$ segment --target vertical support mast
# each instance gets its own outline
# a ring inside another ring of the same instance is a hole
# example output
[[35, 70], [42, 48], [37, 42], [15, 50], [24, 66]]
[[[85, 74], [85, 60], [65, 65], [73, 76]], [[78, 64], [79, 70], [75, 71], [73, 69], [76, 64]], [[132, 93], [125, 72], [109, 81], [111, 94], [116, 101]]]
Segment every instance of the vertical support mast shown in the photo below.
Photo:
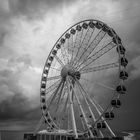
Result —
[[[109, 126], [108, 123], [107, 123], [102, 115], [102, 114], [98, 108], [96, 103], [94, 99], [93, 102], [89, 95], [84, 89], [81, 85], [77, 79], [77, 82], [81, 88], [84, 92], [87, 97], [91, 103], [95, 108], [100, 116], [101, 116], [101, 119], [104, 120], [105, 123], [108, 129], [114, 138], [115, 136], [115, 134], [114, 133]], [[101, 108], [101, 106], [99, 104], [98, 106]]]
[[[91, 137], [93, 138], [94, 137], [92, 133], [88, 124], [88, 122], [86, 118], [85, 114], [80, 101], [79, 100], [79, 99], [75, 93], [74, 89], [73, 85], [74, 86], [71, 82], [69, 82], [70, 86], [70, 90], [72, 90], [72, 95], [75, 96], [80, 110], [83, 116], [85, 124], [89, 132]], [[68, 80], [69, 80], [69, 79], [68, 78]]]
[[88, 121], [87, 120], [84, 112], [81, 104], [79, 100], [79, 99], [75, 93], [75, 95], [76, 99], [78, 103], [78, 105], [83, 116], [84, 120], [84, 121], [89, 132], [92, 138], [94, 137], [88, 125]]
[[66, 83], [68, 88], [69, 99], [70, 103], [70, 109], [71, 113], [72, 125], [74, 133], [76, 138], [78, 138], [77, 128], [76, 125], [75, 118], [73, 105], [72, 94], [72, 89], [71, 84], [68, 83], [68, 79], [66, 79]]
[[[79, 86], [79, 88], [81, 93], [88, 107], [90, 113], [95, 123], [96, 120], [95, 115], [94, 115], [88, 102], [87, 99], [82, 92], [80, 88]], [[78, 86], [78, 85], [77, 84], [77, 86]]]

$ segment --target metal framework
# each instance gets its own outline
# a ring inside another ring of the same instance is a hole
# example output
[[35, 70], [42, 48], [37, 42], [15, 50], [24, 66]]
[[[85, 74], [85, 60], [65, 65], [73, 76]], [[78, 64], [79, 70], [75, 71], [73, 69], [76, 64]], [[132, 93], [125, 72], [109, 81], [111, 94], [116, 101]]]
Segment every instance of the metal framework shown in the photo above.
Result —
[[124, 85], [124, 81], [129, 77], [126, 71], [126, 67], [128, 62], [125, 56], [125, 49], [120, 38], [113, 29], [104, 23], [97, 20], [89, 19], [77, 23], [64, 32], [61, 37], [57, 40], [48, 57], [45, 64], [43, 71], [41, 80], [40, 97], [41, 107], [42, 113], [42, 117], [38, 126], [35, 131], [36, 134], [42, 124], [45, 124], [46, 130], [50, 132], [58, 132], [63, 130], [68, 134], [72, 134], [77, 138], [82, 135], [82, 137], [94, 138], [103, 137], [115, 137], [115, 134], [107, 122], [112, 120], [115, 116], [113, 111], [118, 109], [121, 105], [120, 99], [120, 95], [126, 93], [126, 89]]

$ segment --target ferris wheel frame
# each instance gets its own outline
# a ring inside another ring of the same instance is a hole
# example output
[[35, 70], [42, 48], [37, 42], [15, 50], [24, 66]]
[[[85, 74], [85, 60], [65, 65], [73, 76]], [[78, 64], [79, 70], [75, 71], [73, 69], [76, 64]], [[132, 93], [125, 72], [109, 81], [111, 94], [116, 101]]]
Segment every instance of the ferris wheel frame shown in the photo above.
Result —
[[[74, 76], [77, 76], [76, 73], [79, 69], [80, 72], [80, 69], [83, 73], [86, 71], [90, 72], [98, 70], [105, 68], [118, 67], [119, 69], [119, 77], [120, 81], [118, 86], [116, 87], [115, 91], [117, 94], [117, 98], [115, 99], [112, 98], [111, 102], [107, 108], [106, 109], [102, 109], [102, 107], [95, 102], [97, 101], [91, 99], [78, 80], [78, 78], [75, 78], [75, 84], [80, 87], [79, 88], [86, 96], [85, 100], [87, 103], [88, 106], [89, 102], [93, 105], [97, 111], [100, 117], [96, 120], [91, 110], [91, 117], [95, 120], [94, 125], [90, 126], [87, 125], [87, 128], [85, 132], [84, 130], [85, 135], [88, 131], [91, 137], [99, 137], [95, 135], [94, 134], [92, 130], [95, 130], [95, 128], [99, 129], [100, 137], [104, 137], [102, 132], [101, 129], [106, 127], [109, 131], [112, 137], [116, 136], [115, 135], [115, 134], [110, 127], [107, 122], [107, 120], [110, 120], [114, 118], [113, 108], [118, 108], [122, 105], [119, 99], [121, 94], [125, 94], [126, 90], [125, 85], [124, 87], [124, 82], [128, 77], [126, 70], [125, 71], [128, 62], [126, 58], [125, 57], [125, 49], [122, 43], [120, 38], [113, 29], [108, 26], [108, 25], [101, 21], [92, 19], [87, 19], [89, 20], [84, 20], [77, 23], [72, 26], [65, 31], [56, 42], [51, 50], [45, 63], [42, 75], [41, 82], [40, 94], [41, 106], [42, 113], [44, 120], [44, 121], [47, 125], [49, 129], [47, 130], [52, 131], [56, 131], [60, 129], [58, 125], [54, 122], [49, 111], [48, 112], [48, 108], [45, 97], [46, 95], [46, 87], [47, 81], [52, 80], [53, 80], [53, 77], [47, 77], [50, 69], [51, 64], [55, 56], [60, 65], [63, 67], [66, 65], [56, 56], [58, 50], [60, 46], [56, 46], [59, 44], [65, 42], [65, 41], [60, 39], [64, 39], [67, 37], [65, 36], [70, 30], [71, 29], [75, 29], [75, 33], [76, 31], [76, 26], [82, 24], [82, 23], [93, 22], [95, 27], [95, 23], [99, 25], [96, 25], [96, 28], [100, 29], [106, 33], [108, 33], [111, 37], [113, 40], [114, 45], [115, 43], [117, 54], [118, 52], [118, 65], [112, 63], [112, 64], [105, 65], [105, 66], [92, 69], [93, 68], [85, 69], [80, 67], [81, 64], [77, 64], [77, 62], [72, 62], [73, 63], [71, 64], [75, 66], [77, 71], [73, 71], [71, 68], [68, 72], [73, 73], [75, 73]], [[70, 95], [74, 93], [74, 84], [72, 84], [72, 82], [71, 78], [67, 78], [67, 74], [67, 70], [64, 70], [64, 73], [66, 73], [66, 75], [64, 74], [55, 77], [56, 79], [59, 78], [64, 79], [65, 76], [65, 80], [69, 94]], [[71, 105], [71, 112], [73, 112], [71, 115], [73, 126], [73, 131], [75, 136], [78, 137], [78, 133], [75, 124], [75, 119], [73, 109], [73, 102]], [[57, 82], [60, 82], [58, 86], [56, 88], [56, 93], [53, 95], [56, 95], [58, 90], [60, 90], [61, 87], [64, 81], [62, 80], [61, 80]], [[110, 111], [111, 112], [106, 112], [108, 108], [111, 104], [112, 107]], [[77, 98], [75, 94], [76, 101], [80, 104]], [[85, 119], [85, 123], [87, 123], [85, 118], [83, 114], [83, 119]], [[105, 47], [104, 52], [109, 50], [105, 50], [106, 48]], [[90, 104], [89, 106], [89, 111], [90, 109]], [[81, 109], [80, 107], [81, 111], [82, 113], [82, 107]], [[74, 32], [71, 34], [75, 34]], [[107, 48], [109, 49], [111, 49], [112, 48]], [[99, 54], [102, 55], [102, 54], [103, 53]], [[91, 62], [92, 63], [90, 60], [89, 63]], [[70, 62], [68, 62], [68, 63], [72, 63]]]

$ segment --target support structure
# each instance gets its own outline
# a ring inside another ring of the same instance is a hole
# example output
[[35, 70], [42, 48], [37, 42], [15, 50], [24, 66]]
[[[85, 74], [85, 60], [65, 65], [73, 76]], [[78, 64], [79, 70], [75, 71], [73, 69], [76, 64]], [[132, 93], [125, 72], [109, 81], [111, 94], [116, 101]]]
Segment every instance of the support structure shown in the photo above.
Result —
[[68, 81], [68, 76], [66, 79], [68, 91], [70, 103], [70, 109], [71, 113], [72, 125], [75, 136], [75, 138], [78, 138], [78, 135], [76, 125], [74, 111], [73, 106], [74, 102], [73, 104], [72, 93], [72, 88]]

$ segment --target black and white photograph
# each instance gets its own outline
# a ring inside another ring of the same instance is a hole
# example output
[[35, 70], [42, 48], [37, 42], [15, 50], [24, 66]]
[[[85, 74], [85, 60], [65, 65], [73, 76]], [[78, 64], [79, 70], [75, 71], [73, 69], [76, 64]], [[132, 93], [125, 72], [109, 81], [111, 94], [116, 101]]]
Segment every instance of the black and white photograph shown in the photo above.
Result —
[[0, 0], [0, 140], [140, 140], [140, 0]]

